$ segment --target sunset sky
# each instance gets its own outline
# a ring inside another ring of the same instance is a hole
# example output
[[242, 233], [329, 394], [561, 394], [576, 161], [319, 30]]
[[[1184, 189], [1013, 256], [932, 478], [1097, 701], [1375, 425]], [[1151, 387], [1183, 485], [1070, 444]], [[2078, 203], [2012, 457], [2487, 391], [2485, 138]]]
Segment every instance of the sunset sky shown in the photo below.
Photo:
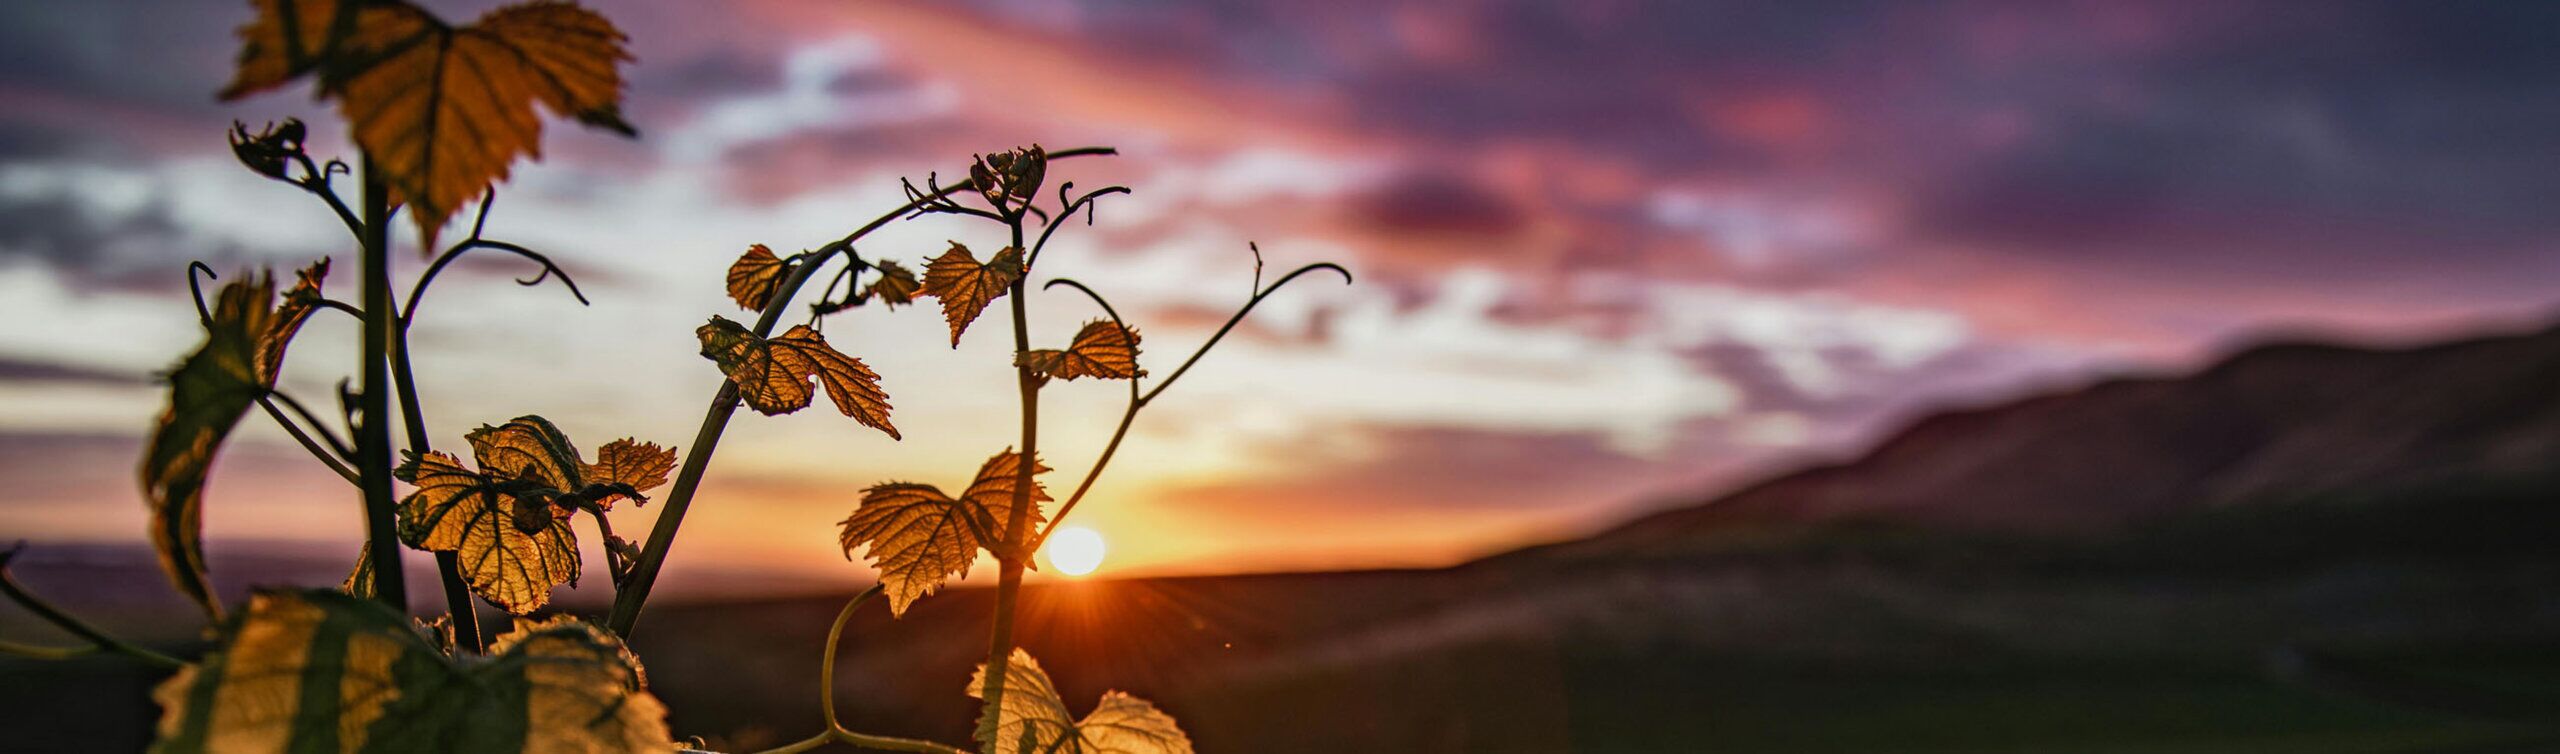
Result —
[[[1146, 336], [1145, 365], [1165, 374], [1249, 293], [1256, 241], [1273, 269], [1332, 259], [1357, 271], [1355, 287], [1315, 279], [1279, 296], [1148, 411], [1076, 520], [1110, 541], [1105, 574], [1443, 564], [1529, 542], [1570, 536], [1792, 465], [1852, 453], [1917, 413], [2122, 373], [2183, 368], [2261, 336], [2308, 332], [2387, 342], [2545, 323], [2560, 307], [2560, 6], [2517, 3], [1317, 2], [668, 2], [595, 2], [633, 37], [627, 110], [638, 141], [552, 122], [544, 156], [501, 189], [489, 232], [561, 258], [595, 303], [508, 282], [528, 270], [496, 256], [465, 263], [428, 298], [415, 337], [435, 440], [526, 413], [550, 417], [589, 450], [619, 436], [687, 445], [720, 378], [692, 334], [708, 315], [744, 316], [722, 295], [722, 271], [752, 242], [787, 252], [826, 243], [901, 201], [898, 177], [962, 173], [970, 155], [1022, 144], [1119, 146], [1125, 156], [1058, 162], [1049, 180], [1134, 187], [1056, 242], [1033, 278], [1077, 277], [1105, 292]], [[140, 439], [165, 398], [150, 380], [200, 340], [183, 279], [188, 258], [225, 272], [336, 256], [341, 299], [355, 270], [345, 234], [318, 203], [239, 168], [222, 139], [231, 120], [309, 119], [317, 153], [350, 156], [332, 112], [304, 89], [218, 104], [247, 2], [102, 0], [0, 9], [0, 340], [0, 540], [143, 543], [146, 514], [133, 475]], [[880, 371], [907, 439], [894, 443], [826, 409], [733, 422], [670, 567], [866, 579], [833, 540], [863, 486], [894, 479], [963, 487], [982, 459], [1016, 442], [1008, 339], [991, 319], [955, 351], [931, 305], [833, 318], [829, 338]], [[354, 545], [355, 495], [254, 414], [216, 465], [205, 518], [211, 538]], [[1077, 381], [1047, 391], [1042, 448], [1053, 488], [1072, 488], [1107, 438], [1123, 387]], [[353, 369], [353, 326], [323, 312], [294, 346], [284, 387], [318, 406]], [[893, 225], [859, 251], [916, 264], [954, 240], [1001, 246], [986, 224], [930, 220]], [[1034, 342], [1063, 343], [1094, 310], [1066, 291], [1034, 298]], [[457, 21], [496, 3], [425, 2]], [[654, 508], [616, 513], [618, 530], [644, 532]]]

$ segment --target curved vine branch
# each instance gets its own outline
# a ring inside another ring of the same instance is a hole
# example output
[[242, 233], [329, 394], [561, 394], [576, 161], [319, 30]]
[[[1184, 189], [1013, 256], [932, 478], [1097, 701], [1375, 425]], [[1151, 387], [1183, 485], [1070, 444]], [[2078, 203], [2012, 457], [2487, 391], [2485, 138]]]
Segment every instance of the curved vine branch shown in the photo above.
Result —
[[8, 565], [24, 548], [20, 544], [0, 553], [0, 592], [46, 621], [90, 643], [89, 649], [64, 649], [11, 644], [0, 645], [0, 649], [14, 650], [22, 648], [66, 657], [105, 651], [124, 655], [170, 669], [182, 668], [185, 663], [174, 658], [116, 638], [72, 616], [25, 589], [8, 569]]
[[516, 280], [517, 284], [529, 287], [538, 285], [547, 279], [556, 276], [582, 306], [591, 304], [571, 277], [548, 257], [540, 253], [513, 243], [481, 239], [475, 237], [456, 244], [438, 257], [416, 282], [399, 315], [404, 323], [413, 319], [425, 291], [444, 268], [471, 250], [484, 248], [508, 252], [535, 262], [543, 268], [534, 278]]
[[1290, 272], [1258, 292], [1170, 375], [1158, 382], [1154, 389], [1147, 391], [1141, 402], [1151, 401], [1187, 371], [1251, 312], [1255, 307], [1269, 296], [1299, 276], [1320, 270], [1329, 270], [1340, 274], [1347, 285], [1353, 283], [1353, 276], [1348, 270], [1336, 264], [1327, 262], [1307, 265]]
[[[1140, 410], [1213, 347], [1263, 300], [1300, 275], [1322, 269], [1340, 273], [1348, 285], [1353, 278], [1347, 270], [1333, 263], [1318, 263], [1299, 268], [1256, 292], [1209, 340], [1205, 342], [1171, 375], [1158, 382], [1155, 389], [1141, 393], [1138, 378], [1130, 379], [1130, 398], [1122, 417], [1102, 452], [1079, 484], [1031, 542], [1026, 543], [1025, 551], [1034, 553], [1087, 494], [1112, 459]], [[1102, 296], [1087, 286], [1073, 279], [1059, 278], [1044, 285], [1044, 289], [1064, 285], [1078, 290], [1093, 300], [1125, 332], [1127, 327], [1115, 310]]]
[[1073, 182], [1063, 182], [1060, 187], [1060, 196], [1064, 208], [1055, 219], [1045, 223], [1042, 231], [1030, 250], [1025, 262], [1026, 271], [1034, 265], [1054, 232], [1081, 209], [1085, 210], [1088, 224], [1092, 223], [1094, 201], [1103, 196], [1115, 194], [1129, 194], [1132, 190], [1124, 186], [1110, 186], [1090, 192], [1071, 201], [1065, 199], [1067, 191], [1073, 186]]
[[[212, 319], [209, 308], [202, 295], [200, 279], [220, 280], [211, 267], [200, 260], [190, 260], [188, 267], [188, 282], [192, 299], [199, 314], [201, 324], [209, 327]], [[201, 272], [202, 278], [197, 277]]]
[[[719, 440], [740, 399], [735, 382], [724, 380], [706, 413], [705, 419], [653, 526], [643, 553], [630, 574], [630, 583], [618, 594], [605, 626], [626, 640], [631, 634]], [[913, 194], [907, 204], [878, 217], [841, 238], [807, 254], [808, 259], [793, 271], [776, 290], [752, 330], [757, 337], [766, 337], [812, 274], [833, 254], [850, 252], [853, 242], [955, 192], [971, 189], [974, 182], [966, 180], [948, 187], [937, 187], [931, 194]], [[1088, 147], [1051, 152], [1050, 159], [1117, 154], [1116, 148]]]

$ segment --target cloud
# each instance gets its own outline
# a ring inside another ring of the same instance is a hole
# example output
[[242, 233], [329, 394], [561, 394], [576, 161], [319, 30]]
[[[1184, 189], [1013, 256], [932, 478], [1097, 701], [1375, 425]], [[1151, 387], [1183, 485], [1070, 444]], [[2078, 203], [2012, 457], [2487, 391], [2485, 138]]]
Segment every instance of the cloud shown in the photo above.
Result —
[[19, 383], [66, 383], [120, 387], [144, 384], [147, 378], [141, 374], [26, 357], [0, 354], [0, 384]]

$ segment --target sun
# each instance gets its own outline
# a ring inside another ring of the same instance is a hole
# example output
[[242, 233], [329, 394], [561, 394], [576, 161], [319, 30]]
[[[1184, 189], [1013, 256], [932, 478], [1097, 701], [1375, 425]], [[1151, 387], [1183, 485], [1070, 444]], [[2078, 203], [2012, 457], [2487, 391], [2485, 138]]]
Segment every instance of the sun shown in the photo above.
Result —
[[1105, 541], [1096, 531], [1082, 527], [1062, 527], [1049, 536], [1042, 549], [1050, 566], [1059, 573], [1070, 576], [1082, 576], [1093, 572], [1102, 562], [1106, 553]]

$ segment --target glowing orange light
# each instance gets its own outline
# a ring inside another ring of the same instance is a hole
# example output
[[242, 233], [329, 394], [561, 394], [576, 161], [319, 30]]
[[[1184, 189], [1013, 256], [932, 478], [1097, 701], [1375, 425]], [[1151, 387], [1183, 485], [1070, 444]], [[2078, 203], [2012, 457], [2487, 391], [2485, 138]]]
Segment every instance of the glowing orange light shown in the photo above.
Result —
[[1049, 564], [1056, 572], [1070, 576], [1081, 576], [1091, 573], [1100, 565], [1106, 553], [1106, 547], [1101, 535], [1085, 527], [1062, 527], [1051, 534], [1042, 549]]

